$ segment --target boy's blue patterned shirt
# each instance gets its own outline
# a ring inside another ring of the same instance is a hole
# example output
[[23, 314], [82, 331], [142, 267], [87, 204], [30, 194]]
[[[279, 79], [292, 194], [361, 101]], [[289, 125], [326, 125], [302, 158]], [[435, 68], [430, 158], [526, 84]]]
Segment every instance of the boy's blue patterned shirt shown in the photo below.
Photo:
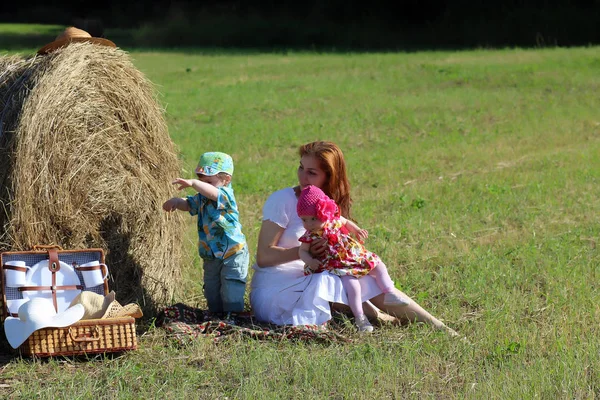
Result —
[[216, 201], [211, 200], [198, 193], [193, 196], [188, 196], [186, 199], [190, 207], [190, 215], [198, 215], [198, 220], [197, 224], [199, 240], [198, 249], [200, 257], [210, 259], [216, 258], [225, 259], [241, 250], [245, 246], [246, 241], [239, 218], [239, 214], [232, 187], [226, 186], [217, 188], [219, 193]]

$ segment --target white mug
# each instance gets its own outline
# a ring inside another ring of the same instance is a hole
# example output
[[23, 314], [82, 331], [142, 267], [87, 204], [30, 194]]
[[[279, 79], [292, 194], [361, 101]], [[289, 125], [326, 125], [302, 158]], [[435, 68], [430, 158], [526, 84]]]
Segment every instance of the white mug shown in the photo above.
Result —
[[7, 308], [10, 316], [17, 316], [18, 314], [19, 308], [25, 303], [29, 301], [29, 299], [18, 299], [8, 300], [7, 298], [6, 302], [7, 304]]
[[[108, 275], [108, 267], [96, 260], [78, 266], [77, 269], [81, 272], [86, 288], [90, 288], [104, 284], [104, 282]], [[106, 272], [103, 276], [102, 269], [102, 265], [106, 270]]]
[[17, 287], [24, 286], [26, 281], [26, 274], [31, 267], [26, 265], [25, 261], [17, 260], [13, 260], [4, 262], [3, 268], [5, 272], [5, 285], [8, 287]]

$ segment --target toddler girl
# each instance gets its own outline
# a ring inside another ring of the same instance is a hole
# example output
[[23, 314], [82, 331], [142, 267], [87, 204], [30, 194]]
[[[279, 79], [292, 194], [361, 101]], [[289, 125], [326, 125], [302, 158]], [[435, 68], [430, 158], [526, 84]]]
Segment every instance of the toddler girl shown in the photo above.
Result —
[[[369, 236], [367, 231], [358, 227], [355, 223], [341, 216], [337, 204], [316, 186], [308, 185], [302, 189], [297, 205], [297, 212], [303, 223], [306, 232], [299, 239], [300, 243], [299, 256], [305, 263], [305, 275], [327, 271], [333, 274], [340, 276], [347, 293], [349, 305], [354, 315], [357, 328], [361, 332], [372, 332], [373, 328], [364, 314], [362, 307], [361, 288], [357, 278], [370, 274], [374, 277], [378, 285], [384, 293], [384, 305], [406, 305], [410, 302], [398, 295], [394, 289], [394, 285], [388, 273], [385, 265], [377, 255], [367, 250], [361, 243]], [[318, 259], [313, 258], [309, 252], [310, 242], [323, 237], [327, 240], [327, 249], [324, 255]], [[351, 237], [349, 233], [355, 234], [356, 238]]]

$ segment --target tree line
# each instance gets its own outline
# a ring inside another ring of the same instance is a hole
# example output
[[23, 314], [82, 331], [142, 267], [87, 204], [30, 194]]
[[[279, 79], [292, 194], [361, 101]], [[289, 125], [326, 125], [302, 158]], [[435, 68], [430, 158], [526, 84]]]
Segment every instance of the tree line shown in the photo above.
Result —
[[253, 46], [249, 37], [256, 37], [254, 45], [283, 45], [287, 43], [303, 45], [389, 48], [410, 46], [437, 46], [442, 47], [465, 46], [557, 45], [566, 46], [600, 43], [600, 31], [597, 27], [600, 16], [600, 0], [506, 0], [493, 2], [466, 0], [443, 1], [427, 0], [403, 0], [399, 1], [315, 0], [298, 1], [286, 0], [245, 0], [150, 1], [130, 0], [126, 2], [113, 0], [101, 2], [49, 1], [31, 0], [24, 6], [16, 2], [5, 2], [0, 12], [0, 22], [24, 22], [68, 24], [84, 21], [102, 33], [103, 28], [157, 28], [175, 41], [184, 38], [208, 44], [211, 30], [220, 41], [230, 45]]

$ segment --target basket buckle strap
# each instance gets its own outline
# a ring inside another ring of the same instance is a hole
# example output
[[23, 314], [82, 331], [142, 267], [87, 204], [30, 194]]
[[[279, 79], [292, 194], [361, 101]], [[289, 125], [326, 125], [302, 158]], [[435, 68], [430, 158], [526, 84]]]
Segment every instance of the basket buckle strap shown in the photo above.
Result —
[[10, 265], [4, 265], [2, 268], [6, 270], [12, 270], [21, 272], [25, 272], [25, 274], [28, 270], [27, 268], [23, 267], [14, 266]]
[[33, 291], [50, 290], [54, 292], [58, 291], [59, 290], [82, 290], [84, 289], [83, 285], [64, 285], [60, 286], [26, 286], [18, 287], [18, 291]]
[[50, 290], [52, 294], [53, 304], [57, 313], [58, 309], [56, 293], [59, 290], [83, 290], [83, 285], [67, 285], [55, 286], [55, 273], [52, 274], [53, 280], [53, 286], [27, 286], [19, 287], [17, 290], [21, 292], [26, 291], [31, 291]]
[[51, 287], [53, 304], [56, 311], [58, 312], [58, 309], [56, 293], [57, 286], [56, 285], [56, 272], [60, 270], [60, 264], [57, 249], [55, 248], [49, 248], [48, 250], [49, 258], [48, 267], [51, 272], [52, 276], [52, 283]]
[[[77, 269], [82, 272], [86, 271], [101, 270], [103, 269], [103, 265], [101, 264], [94, 266], [84, 267], [78, 266]], [[101, 272], [104, 273], [104, 271]]]

